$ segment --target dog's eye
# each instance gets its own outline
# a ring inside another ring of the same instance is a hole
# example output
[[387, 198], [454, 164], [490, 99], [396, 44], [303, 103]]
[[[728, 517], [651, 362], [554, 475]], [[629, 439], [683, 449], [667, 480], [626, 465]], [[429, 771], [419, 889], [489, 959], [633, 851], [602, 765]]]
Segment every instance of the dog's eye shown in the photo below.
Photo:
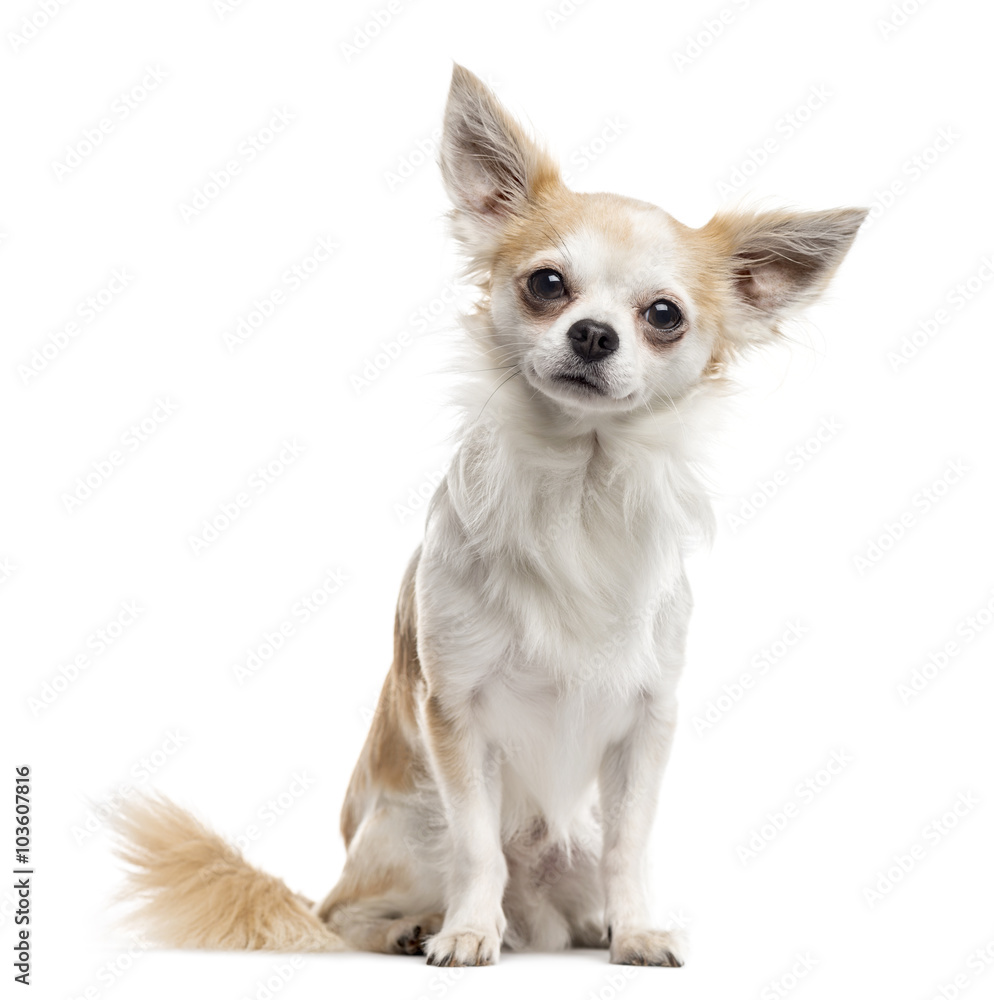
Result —
[[682, 320], [682, 315], [675, 303], [665, 299], [660, 299], [655, 302], [645, 311], [644, 316], [648, 323], [656, 329], [666, 332], [672, 332], [679, 326]]
[[565, 284], [562, 275], [551, 269], [542, 269], [533, 273], [528, 280], [528, 288], [536, 297], [546, 300], [552, 300], [560, 298], [565, 294]]

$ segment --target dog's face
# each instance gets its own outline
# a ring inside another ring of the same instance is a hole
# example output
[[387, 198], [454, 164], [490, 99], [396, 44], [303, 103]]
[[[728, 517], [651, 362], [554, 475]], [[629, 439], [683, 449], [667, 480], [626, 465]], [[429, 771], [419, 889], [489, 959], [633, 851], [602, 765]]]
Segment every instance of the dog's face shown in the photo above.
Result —
[[709, 297], [698, 281], [696, 251], [678, 223], [657, 207], [613, 195], [580, 195], [559, 187], [528, 203], [505, 226], [491, 272], [491, 318], [498, 348], [508, 353], [532, 387], [570, 408], [627, 409], [677, 398], [701, 378], [714, 349], [715, 332], [707, 314]]
[[619, 411], [670, 406], [703, 381], [717, 377], [737, 352], [775, 336], [780, 322], [818, 296], [846, 252], [866, 212], [858, 209], [805, 213], [720, 214], [699, 230], [689, 229], [654, 205], [614, 195], [573, 193], [564, 186], [554, 163], [528, 138], [481, 81], [457, 65], [446, 111], [441, 167], [454, 206], [454, 227], [489, 298], [488, 354], [497, 364], [514, 366], [533, 388], [569, 412]]

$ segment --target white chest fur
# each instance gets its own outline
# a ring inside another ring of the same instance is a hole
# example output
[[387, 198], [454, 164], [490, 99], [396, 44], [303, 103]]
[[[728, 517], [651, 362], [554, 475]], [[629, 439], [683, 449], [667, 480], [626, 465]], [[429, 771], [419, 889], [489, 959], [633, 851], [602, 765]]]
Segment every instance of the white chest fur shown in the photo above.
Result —
[[706, 531], [710, 509], [694, 477], [667, 453], [626, 452], [593, 435], [537, 450], [509, 434], [507, 426], [489, 426], [466, 439], [433, 503], [417, 578], [419, 649], [448, 708], [487, 735], [503, 774], [505, 823], [523, 822], [536, 809], [564, 829], [594, 784], [605, 750], [631, 730], [644, 695], [668, 695], [677, 681], [690, 602], [680, 555], [688, 534]]

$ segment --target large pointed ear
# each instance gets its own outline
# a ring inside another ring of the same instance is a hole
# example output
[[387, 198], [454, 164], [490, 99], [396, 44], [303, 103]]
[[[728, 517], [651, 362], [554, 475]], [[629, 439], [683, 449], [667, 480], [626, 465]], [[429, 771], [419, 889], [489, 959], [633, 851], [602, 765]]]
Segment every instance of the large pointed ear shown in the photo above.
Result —
[[788, 317], [812, 302], [825, 288], [850, 247], [868, 211], [861, 208], [842, 208], [821, 212], [796, 213], [782, 210], [755, 214], [738, 212], [716, 215], [704, 228], [731, 279], [733, 292], [757, 328], [775, 329], [777, 321]]
[[544, 186], [560, 182], [556, 164], [531, 140], [483, 82], [466, 68], [455, 64], [445, 113], [440, 163], [446, 189], [458, 212], [465, 213], [471, 222], [488, 229], [498, 228], [508, 216], [516, 212]]

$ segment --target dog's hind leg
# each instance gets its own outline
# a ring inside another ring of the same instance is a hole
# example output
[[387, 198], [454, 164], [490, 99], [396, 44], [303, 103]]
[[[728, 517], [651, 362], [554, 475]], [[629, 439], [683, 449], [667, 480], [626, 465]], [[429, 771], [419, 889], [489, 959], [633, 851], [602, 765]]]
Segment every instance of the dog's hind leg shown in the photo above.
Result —
[[374, 952], [420, 954], [425, 938], [440, 930], [443, 917], [442, 876], [432, 863], [433, 845], [428, 839], [433, 831], [424, 829], [424, 813], [406, 802], [396, 799], [384, 802], [363, 820], [350, 844], [347, 859], [340, 879], [317, 910], [318, 917], [345, 940], [351, 948]]
[[422, 685], [416, 642], [414, 575], [419, 555], [415, 552], [402, 584], [395, 622], [395, 658], [383, 686], [370, 731], [351, 778], [342, 811], [341, 828], [348, 852], [341, 878], [316, 911], [318, 917], [337, 932], [354, 949], [390, 953], [419, 953], [424, 939], [438, 931], [442, 925], [444, 877], [439, 863], [444, 829], [441, 806], [431, 780], [418, 727], [416, 692]]
[[339, 903], [330, 911], [328, 921], [330, 926], [340, 928], [340, 934], [350, 947], [356, 950], [394, 954], [423, 955], [425, 939], [441, 930], [444, 915], [440, 912], [398, 915], [397, 899], [383, 898]]

